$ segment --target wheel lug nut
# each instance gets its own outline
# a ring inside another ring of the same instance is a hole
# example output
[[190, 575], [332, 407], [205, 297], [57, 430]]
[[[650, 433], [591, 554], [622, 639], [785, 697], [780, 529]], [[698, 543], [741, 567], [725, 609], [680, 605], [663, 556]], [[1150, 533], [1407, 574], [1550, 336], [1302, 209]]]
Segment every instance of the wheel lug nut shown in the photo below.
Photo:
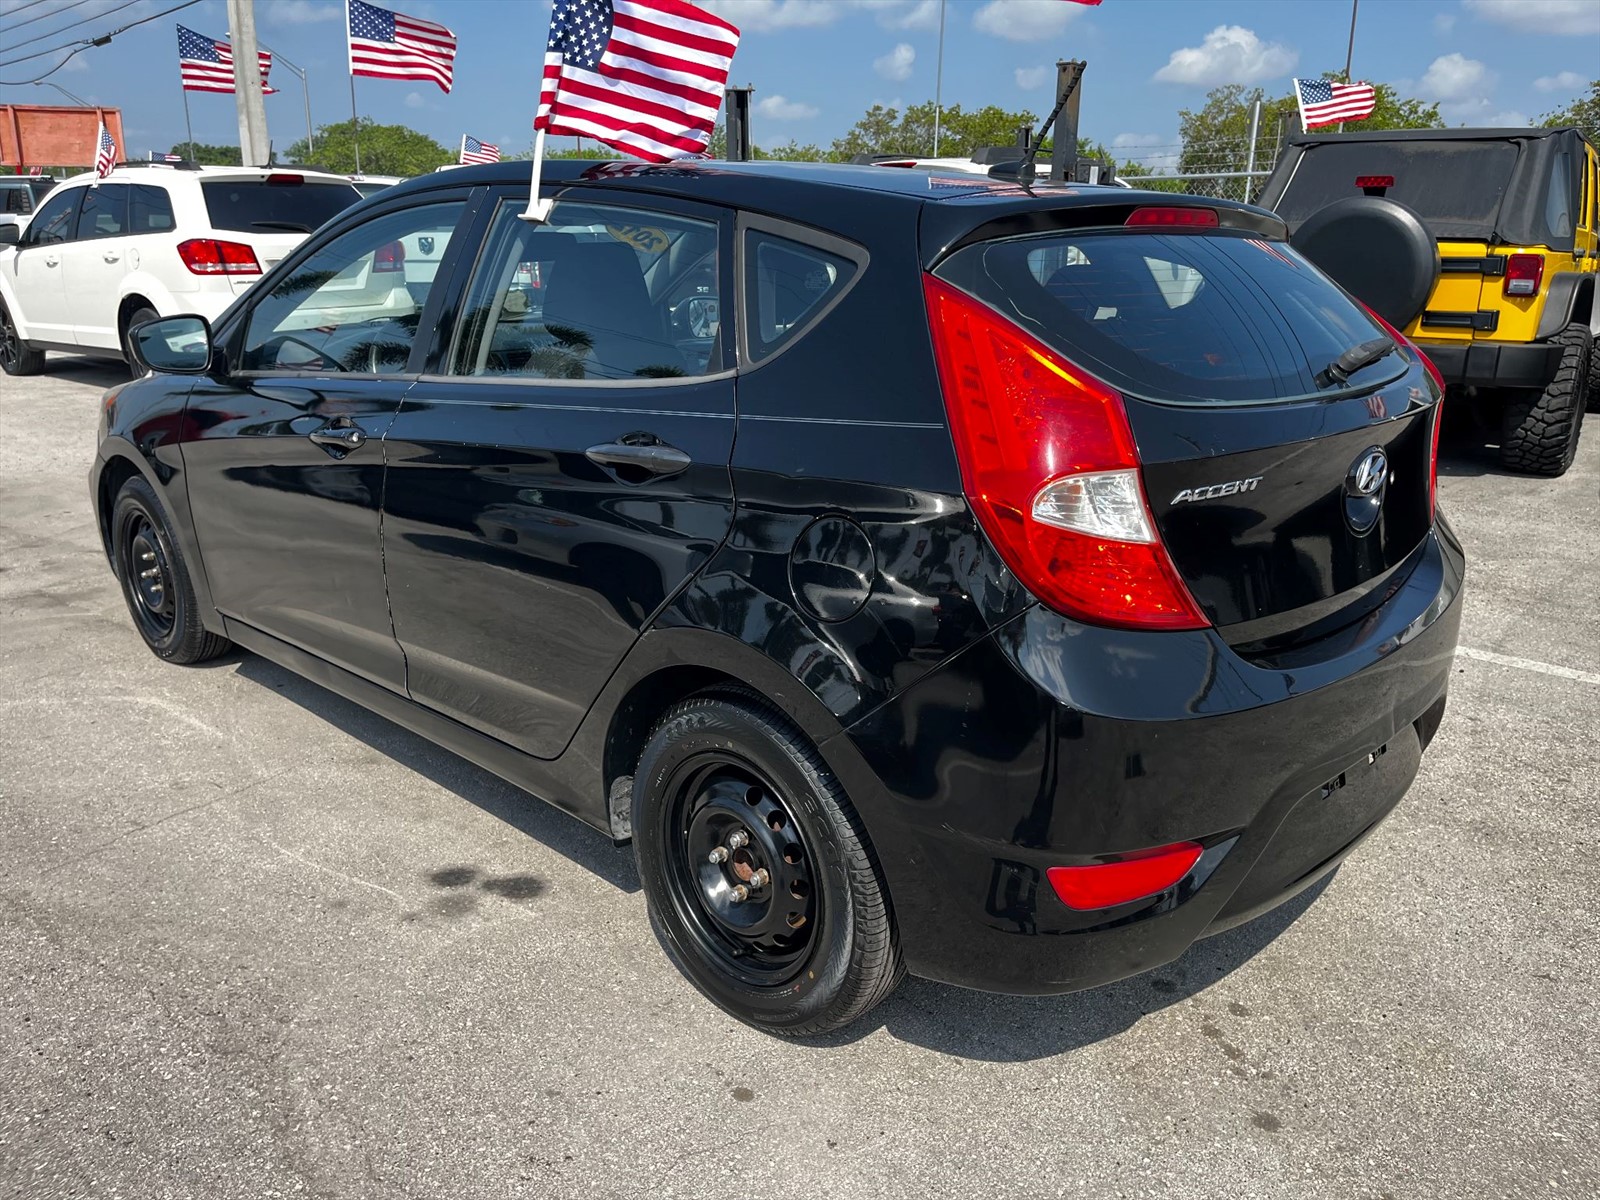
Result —
[[730, 856], [728, 849], [722, 846], [718, 846], [709, 853], [708, 858], [712, 864], [720, 864], [726, 862]]
[[159, 567], [152, 567], [140, 572], [140, 578], [149, 579], [157, 577], [160, 573]]
[[745, 846], [749, 843], [749, 836], [744, 830], [738, 830], [729, 835], [727, 842], [728, 849], [736, 850]]
[[753, 872], [749, 881], [749, 884], [752, 889], [758, 889], [767, 885], [770, 881], [770, 873], [764, 868], [760, 868]]
[[750, 889], [742, 883], [732, 888], [730, 894], [733, 901], [737, 903], [741, 903], [747, 900], [750, 895]]
[[153, 552], [148, 551], [141, 553], [140, 557], [141, 561], [148, 562], [153, 562], [155, 559], [155, 555]]

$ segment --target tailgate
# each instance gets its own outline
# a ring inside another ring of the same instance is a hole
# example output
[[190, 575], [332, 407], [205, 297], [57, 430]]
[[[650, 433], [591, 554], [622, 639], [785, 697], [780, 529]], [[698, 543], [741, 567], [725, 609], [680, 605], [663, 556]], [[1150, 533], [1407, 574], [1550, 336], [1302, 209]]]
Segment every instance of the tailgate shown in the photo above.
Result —
[[[1421, 314], [1408, 332], [1434, 343], [1466, 343], [1472, 340], [1482, 320], [1478, 315], [1485, 299], [1485, 269], [1495, 270], [1496, 262], [1486, 242], [1439, 240], [1441, 272]], [[1498, 294], [1499, 280], [1497, 276], [1490, 281]], [[1482, 336], [1493, 336], [1491, 330]]]

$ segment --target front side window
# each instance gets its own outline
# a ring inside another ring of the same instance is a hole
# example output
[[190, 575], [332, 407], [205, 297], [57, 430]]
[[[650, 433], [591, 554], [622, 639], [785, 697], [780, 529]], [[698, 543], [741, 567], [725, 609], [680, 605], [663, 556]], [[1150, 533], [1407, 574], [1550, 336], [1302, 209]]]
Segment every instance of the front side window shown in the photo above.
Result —
[[455, 201], [425, 205], [376, 217], [324, 244], [256, 304], [248, 320], [241, 360], [243, 371], [404, 373], [439, 263], [465, 206]]
[[594, 381], [695, 377], [720, 369], [718, 234], [715, 224], [670, 214], [570, 201], [557, 202], [548, 221], [535, 225], [517, 219], [518, 205], [504, 204], [497, 215], [466, 300], [450, 365], [456, 375]]
[[66, 241], [70, 237], [80, 198], [89, 188], [72, 188], [54, 194], [45, 200], [24, 232], [20, 242], [23, 247], [56, 244]]
[[850, 283], [858, 269], [856, 262], [821, 249], [759, 230], [747, 232], [745, 244], [746, 302], [751, 311], [748, 316], [748, 343], [751, 360], [758, 362], [769, 356], [812, 322]]
[[128, 203], [130, 186], [121, 184], [103, 184], [86, 190], [77, 228], [77, 240], [84, 240], [118, 236], [127, 232]]
[[32, 191], [25, 186], [7, 186], [0, 190], [0, 212], [17, 215], [28, 215], [33, 211]]

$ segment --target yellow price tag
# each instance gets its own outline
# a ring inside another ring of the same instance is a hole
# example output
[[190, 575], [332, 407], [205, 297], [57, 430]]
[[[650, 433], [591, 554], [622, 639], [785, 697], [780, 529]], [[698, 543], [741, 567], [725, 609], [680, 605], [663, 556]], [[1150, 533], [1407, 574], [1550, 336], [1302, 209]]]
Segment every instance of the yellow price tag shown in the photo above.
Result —
[[669, 246], [669, 239], [663, 230], [653, 227], [628, 224], [607, 224], [606, 229], [610, 236], [643, 252], [654, 255], [665, 252]]

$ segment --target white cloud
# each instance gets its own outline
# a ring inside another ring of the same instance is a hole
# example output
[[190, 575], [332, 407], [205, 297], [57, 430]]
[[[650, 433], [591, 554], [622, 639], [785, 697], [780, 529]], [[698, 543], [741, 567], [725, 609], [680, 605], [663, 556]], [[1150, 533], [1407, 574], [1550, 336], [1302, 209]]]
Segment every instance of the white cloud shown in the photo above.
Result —
[[1537, 78], [1533, 85], [1536, 90], [1546, 93], [1556, 92], [1567, 93], [1574, 93], [1581, 89], [1588, 81], [1581, 75], [1572, 71], [1562, 71], [1555, 75]]
[[1483, 99], [1492, 88], [1495, 78], [1483, 62], [1467, 58], [1459, 53], [1453, 53], [1435, 58], [1416, 87], [1422, 99], [1444, 103]]
[[1074, 19], [1084, 11], [1081, 6], [1056, 0], [988, 0], [973, 16], [973, 26], [981, 32], [1014, 41], [1033, 41], [1059, 36]]
[[940, 6], [939, 0], [854, 0], [858, 5], [876, 13], [879, 24], [886, 28], [900, 30], [936, 30], [939, 24]]
[[1113, 148], [1123, 149], [1128, 148], [1146, 148], [1163, 144], [1161, 135], [1125, 132], [1116, 134], [1113, 138], [1111, 144]]
[[411, 91], [405, 97], [403, 102], [406, 107], [412, 109], [424, 109], [427, 105], [427, 101], [418, 91]]
[[819, 3], [815, 0], [701, 0], [702, 6], [730, 21], [744, 33], [755, 31], [765, 32], [782, 29], [831, 25], [843, 14], [846, 6], [832, 3]]
[[269, 21], [275, 24], [303, 24], [343, 20], [344, 8], [339, 3], [323, 2], [319, 3], [314, 0], [275, 0], [263, 7]]
[[762, 99], [756, 103], [755, 109], [758, 114], [776, 120], [804, 120], [818, 115], [819, 109], [814, 106], [800, 102], [791, 101], [779, 94], [773, 94]]
[[908, 43], [899, 43], [888, 53], [874, 60], [874, 70], [883, 78], [893, 81], [904, 81], [911, 76], [916, 56], [916, 50]]
[[1509, 26], [1520, 32], [1566, 35], [1600, 34], [1600, 4], [1592, 0], [1463, 0], [1465, 7], [1481, 19]]
[[1221, 25], [1207, 34], [1199, 47], [1180, 48], [1172, 53], [1167, 64], [1155, 73], [1154, 79], [1164, 82], [1205, 86], [1233, 83], [1248, 84], [1284, 75], [1291, 71], [1298, 61], [1298, 52], [1284, 45], [1262, 41], [1253, 31], [1240, 26]]
[[1457, 21], [1457, 14], [1448, 12], [1440, 12], [1433, 17], [1433, 23], [1436, 34], [1447, 35], [1453, 32]]
[[1014, 69], [1015, 82], [1021, 90], [1034, 90], [1045, 86], [1055, 76], [1055, 68], [1047, 65]]

